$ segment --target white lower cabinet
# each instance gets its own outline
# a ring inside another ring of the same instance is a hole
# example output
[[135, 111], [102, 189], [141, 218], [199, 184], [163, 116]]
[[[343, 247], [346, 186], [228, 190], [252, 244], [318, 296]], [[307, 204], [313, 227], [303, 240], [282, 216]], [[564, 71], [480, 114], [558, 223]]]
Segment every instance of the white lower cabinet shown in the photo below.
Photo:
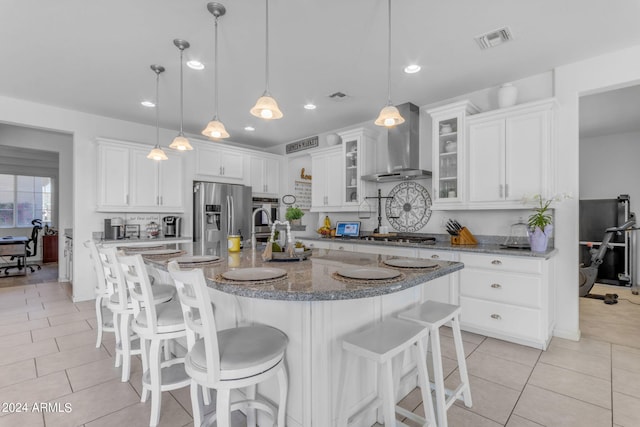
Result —
[[555, 307], [550, 281], [553, 271], [553, 261], [537, 258], [515, 257], [480, 254], [460, 253], [459, 260], [466, 265], [459, 275], [459, 303], [462, 308], [461, 321], [462, 328], [469, 331], [542, 349], [546, 349], [551, 337], [552, 329], [555, 323]]

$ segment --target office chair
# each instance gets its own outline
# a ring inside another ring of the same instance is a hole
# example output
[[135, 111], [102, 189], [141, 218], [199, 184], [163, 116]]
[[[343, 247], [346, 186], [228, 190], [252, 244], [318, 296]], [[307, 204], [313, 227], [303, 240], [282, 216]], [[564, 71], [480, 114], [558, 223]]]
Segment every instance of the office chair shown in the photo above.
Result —
[[29, 268], [33, 274], [35, 266], [39, 271], [42, 267], [37, 263], [28, 264], [26, 259], [37, 255], [37, 249], [38, 245], [37, 242], [39, 233], [42, 228], [42, 221], [39, 219], [35, 219], [30, 222], [33, 226], [30, 239], [25, 243], [26, 247], [25, 256], [21, 255], [14, 255], [10, 257], [10, 260], [19, 259], [16, 265], [5, 267], [4, 270], [5, 275], [8, 274], [8, 270], [15, 268], [22, 271], [22, 268]]

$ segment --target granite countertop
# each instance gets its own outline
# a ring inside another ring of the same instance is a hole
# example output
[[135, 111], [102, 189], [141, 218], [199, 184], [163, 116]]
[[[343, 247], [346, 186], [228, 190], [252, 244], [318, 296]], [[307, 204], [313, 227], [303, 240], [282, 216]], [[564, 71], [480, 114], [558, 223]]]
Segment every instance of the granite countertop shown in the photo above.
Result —
[[[386, 259], [395, 258], [390, 256], [318, 249], [314, 249], [311, 257], [303, 261], [277, 262], [263, 262], [261, 256], [262, 252], [246, 249], [238, 253], [225, 254], [220, 263], [203, 269], [209, 286], [222, 292], [247, 297], [263, 299], [297, 301], [314, 301], [345, 300], [379, 296], [404, 290], [463, 269], [463, 264], [458, 262], [435, 261], [440, 267], [434, 270], [418, 269], [398, 269], [406, 275], [403, 280], [390, 283], [375, 280], [364, 283], [350, 284], [333, 278], [332, 274], [341, 268], [350, 267], [376, 267], [393, 268], [381, 263]], [[220, 281], [218, 276], [229, 270], [252, 267], [279, 268], [285, 270], [289, 276], [284, 280], [270, 283], [249, 285], [245, 284], [235, 284]], [[168, 260], [153, 260], [145, 259], [147, 263], [166, 271]], [[190, 254], [191, 245], [184, 244], [179, 246]]]
[[370, 245], [377, 245], [391, 247], [407, 247], [425, 249], [455, 251], [477, 253], [495, 254], [549, 259], [557, 254], [557, 249], [550, 248], [544, 253], [533, 252], [528, 249], [514, 249], [501, 247], [499, 243], [480, 243], [476, 245], [452, 245], [450, 241], [438, 240], [433, 244], [411, 243], [405, 242], [383, 241], [365, 240], [354, 238], [331, 238], [312, 236], [299, 236], [298, 240], [348, 243]]

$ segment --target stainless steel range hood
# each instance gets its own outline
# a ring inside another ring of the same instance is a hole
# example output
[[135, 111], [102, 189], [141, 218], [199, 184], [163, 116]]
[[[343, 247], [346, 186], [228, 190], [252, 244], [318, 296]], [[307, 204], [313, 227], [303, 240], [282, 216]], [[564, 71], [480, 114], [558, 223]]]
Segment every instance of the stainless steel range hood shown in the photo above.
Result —
[[381, 182], [395, 181], [424, 178], [430, 177], [433, 174], [429, 171], [419, 169], [419, 108], [410, 102], [396, 106], [405, 120], [403, 124], [388, 129], [388, 145], [387, 168], [385, 172], [362, 176], [362, 180]]

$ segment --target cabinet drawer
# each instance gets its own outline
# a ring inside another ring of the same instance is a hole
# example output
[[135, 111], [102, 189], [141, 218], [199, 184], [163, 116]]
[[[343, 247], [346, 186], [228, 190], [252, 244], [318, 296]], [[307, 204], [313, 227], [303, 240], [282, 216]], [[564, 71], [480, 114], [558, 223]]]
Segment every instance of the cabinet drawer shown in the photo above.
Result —
[[466, 268], [460, 271], [460, 295], [473, 297], [487, 300], [537, 308], [541, 306], [541, 298], [542, 280], [539, 276], [492, 271], [480, 270], [472, 268]]
[[480, 300], [462, 296], [460, 297], [461, 315], [461, 323], [475, 328], [484, 329], [501, 334], [532, 339], [537, 339], [540, 337], [541, 313], [539, 310]]
[[439, 260], [454, 261], [457, 254], [453, 251], [443, 251], [424, 249], [420, 249], [418, 253], [418, 257], [421, 258]]
[[340, 242], [331, 242], [329, 245], [329, 249], [334, 250], [354, 251], [354, 245], [352, 244], [348, 244]]
[[465, 253], [460, 253], [460, 261], [464, 263], [466, 267], [474, 267], [499, 271], [510, 271], [528, 273], [541, 273], [543, 260], [537, 259], [529, 259], [522, 257], [514, 257], [498, 255], [485, 255]]

